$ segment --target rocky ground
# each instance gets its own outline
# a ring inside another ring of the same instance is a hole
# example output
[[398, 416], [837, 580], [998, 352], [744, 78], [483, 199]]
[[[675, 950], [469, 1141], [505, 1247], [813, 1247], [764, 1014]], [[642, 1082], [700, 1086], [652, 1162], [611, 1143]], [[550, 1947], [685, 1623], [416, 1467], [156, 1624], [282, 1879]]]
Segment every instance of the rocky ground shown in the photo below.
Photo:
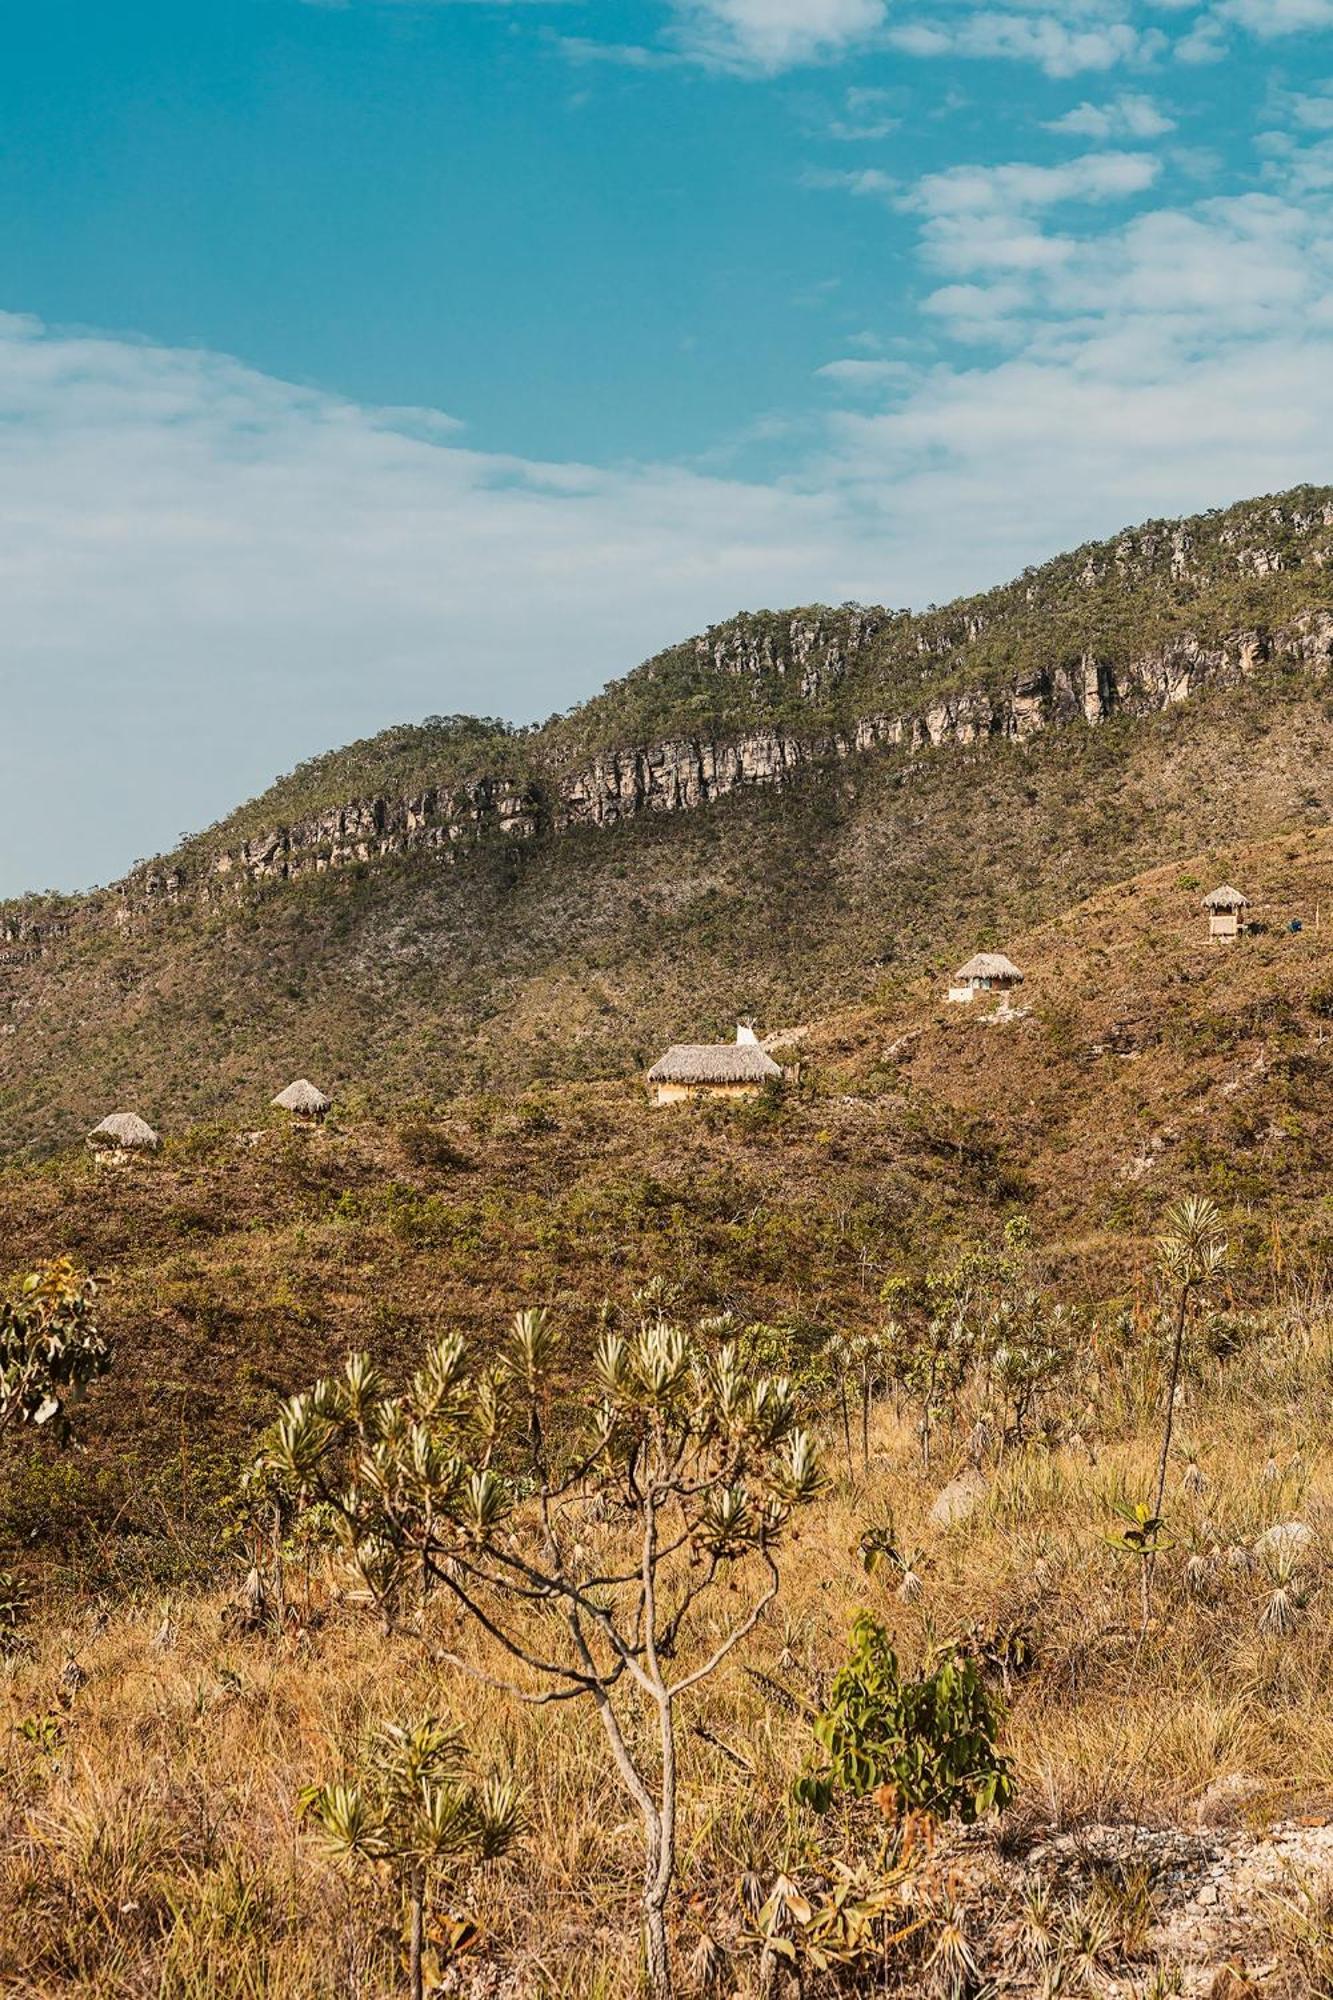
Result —
[[[1328, 1899], [1333, 1890], [1333, 1818], [1311, 1815], [1255, 1831], [1238, 1826], [1200, 1824], [1196, 1829], [1153, 1829], [1116, 1824], [1095, 1824], [1031, 1849], [1024, 1864], [1034, 1877], [1065, 1894], [1080, 1894], [1111, 1873], [1124, 1882], [1128, 1870], [1144, 1870], [1154, 1916], [1144, 1938], [1143, 1961], [1160, 1966], [1161, 1992], [1228, 2000], [1275, 1991], [1292, 1992], [1292, 1947], [1328, 1948]], [[1203, 1821], [1243, 1810], [1249, 1785], [1234, 1777], [1217, 1786], [1199, 1805]], [[1106, 1994], [1140, 1995], [1144, 1992], [1142, 1962], [1132, 1975], [1107, 1974], [1097, 1985]], [[1310, 1995], [1328, 1989], [1310, 1984]]]

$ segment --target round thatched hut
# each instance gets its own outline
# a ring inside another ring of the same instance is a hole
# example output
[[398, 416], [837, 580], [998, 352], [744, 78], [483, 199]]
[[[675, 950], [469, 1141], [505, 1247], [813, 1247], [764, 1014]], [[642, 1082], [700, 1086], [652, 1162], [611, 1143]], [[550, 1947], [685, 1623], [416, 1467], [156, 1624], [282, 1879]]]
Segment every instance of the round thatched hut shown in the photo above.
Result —
[[87, 1142], [101, 1158], [122, 1160], [132, 1155], [156, 1150], [160, 1143], [159, 1134], [137, 1114], [124, 1112], [108, 1115], [89, 1133]]
[[332, 1107], [332, 1099], [307, 1079], [302, 1078], [293, 1082], [271, 1100], [272, 1106], [286, 1110], [299, 1122], [322, 1125]]
[[978, 994], [993, 993], [1007, 994], [1023, 982], [1024, 975], [1005, 954], [998, 952], [982, 952], [976, 954], [955, 972], [948, 993], [948, 1001], [955, 1003], [970, 1003]]
[[1235, 887], [1224, 884], [1208, 893], [1201, 901], [1201, 905], [1209, 915], [1209, 934], [1211, 939], [1221, 941], [1234, 941], [1239, 935], [1241, 924], [1241, 912], [1250, 907], [1249, 899]]
[[736, 1042], [713, 1045], [673, 1045], [648, 1073], [649, 1084], [659, 1105], [699, 1098], [738, 1098], [758, 1096], [768, 1084], [782, 1080], [783, 1070], [762, 1047], [749, 1024], [739, 1026]]

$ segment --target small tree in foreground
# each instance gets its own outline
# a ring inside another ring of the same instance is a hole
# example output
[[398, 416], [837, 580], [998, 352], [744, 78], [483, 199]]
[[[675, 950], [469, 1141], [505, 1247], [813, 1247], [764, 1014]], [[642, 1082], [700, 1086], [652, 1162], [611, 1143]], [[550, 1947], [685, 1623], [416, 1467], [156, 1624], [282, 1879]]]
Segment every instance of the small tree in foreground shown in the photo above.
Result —
[[110, 1348], [98, 1331], [92, 1314], [97, 1287], [92, 1279], [78, 1276], [71, 1261], [62, 1258], [39, 1267], [20, 1280], [16, 1294], [0, 1303], [0, 1436], [25, 1425], [47, 1429], [63, 1442], [68, 1432], [68, 1405], [80, 1400], [90, 1383], [106, 1372], [110, 1364]]
[[[70, 1260], [58, 1258], [23, 1276], [11, 1298], [0, 1301], [0, 1441], [25, 1427], [40, 1429], [64, 1443], [69, 1433], [68, 1406], [80, 1400], [90, 1384], [108, 1370], [111, 1350], [97, 1328], [94, 1316], [96, 1289], [93, 1279], [79, 1276]], [[0, 1649], [22, 1620], [27, 1600], [22, 1580], [0, 1566]]]
[[328, 1846], [338, 1857], [386, 1868], [398, 1883], [407, 1907], [407, 1962], [411, 2000], [423, 2000], [428, 1878], [440, 1873], [453, 1888], [472, 1865], [504, 1856], [523, 1829], [518, 1790], [506, 1780], [472, 1781], [461, 1736], [430, 1715], [408, 1724], [383, 1724], [371, 1734], [352, 1781], [312, 1787], [301, 1796], [302, 1813], [318, 1823]]
[[[365, 1356], [285, 1405], [254, 1469], [268, 1494], [278, 1479], [295, 1511], [329, 1507], [343, 1551], [387, 1626], [400, 1621], [412, 1602], [443, 1592], [486, 1634], [507, 1665], [500, 1677], [450, 1653], [445, 1659], [529, 1704], [588, 1699], [597, 1711], [619, 1781], [639, 1811], [644, 1833], [643, 1931], [649, 1981], [657, 2000], [672, 1993], [665, 1913], [676, 1865], [676, 1710], [681, 1699], [713, 1673], [756, 1624], [780, 1587], [776, 1555], [792, 1510], [815, 1496], [822, 1479], [786, 1379], [746, 1378], [731, 1344], [713, 1353], [675, 1326], [653, 1321], [630, 1335], [604, 1333], [593, 1358], [581, 1421], [563, 1424], [552, 1390], [557, 1339], [544, 1312], [518, 1313], [496, 1363], [474, 1370], [464, 1343], [453, 1335], [437, 1342], [406, 1389], [391, 1394]], [[730, 1607], [742, 1567], [754, 1576], [733, 1617], [702, 1630], [701, 1607], [723, 1586]]]

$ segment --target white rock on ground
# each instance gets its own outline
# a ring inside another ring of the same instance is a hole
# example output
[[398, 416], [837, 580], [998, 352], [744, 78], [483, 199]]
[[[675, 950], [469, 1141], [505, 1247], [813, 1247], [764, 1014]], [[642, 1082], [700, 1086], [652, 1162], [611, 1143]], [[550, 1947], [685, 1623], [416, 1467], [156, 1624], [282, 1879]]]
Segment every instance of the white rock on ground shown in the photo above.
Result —
[[967, 1469], [949, 1482], [940, 1492], [930, 1510], [930, 1520], [936, 1527], [949, 1528], [966, 1521], [984, 1500], [988, 1489], [984, 1475], [979, 1470]]

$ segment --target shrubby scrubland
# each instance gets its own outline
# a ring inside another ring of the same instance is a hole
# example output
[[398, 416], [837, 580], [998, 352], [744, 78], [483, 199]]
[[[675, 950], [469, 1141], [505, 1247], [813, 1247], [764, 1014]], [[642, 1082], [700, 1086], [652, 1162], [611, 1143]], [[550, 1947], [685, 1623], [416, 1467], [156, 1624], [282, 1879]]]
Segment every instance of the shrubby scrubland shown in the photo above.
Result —
[[[271, 1412], [232, 1500], [212, 1583], [112, 1598], [53, 1595], [15, 1615], [6, 1635], [0, 1978], [17, 1993], [378, 1995], [410, 1990], [415, 1937], [424, 1991], [488, 1994], [784, 1993], [1173, 1991], [1156, 1831], [1231, 1816], [1294, 1819], [1322, 1806], [1333, 1780], [1325, 1605], [1332, 1488], [1318, 1417], [1333, 1367], [1333, 1315], [1311, 1274], [1271, 1268], [1268, 1299], [1237, 1310], [1230, 1236], [1217, 1205], [1199, 1198], [1163, 1209], [1131, 1299], [1112, 1305], [1056, 1299], [1022, 1217], [920, 1273], [880, 1280], [873, 1331], [815, 1339], [801, 1326], [682, 1316], [680, 1290], [661, 1280], [602, 1310], [599, 1338], [577, 1378], [562, 1367], [559, 1316], [525, 1312], [472, 1350], [445, 1330], [400, 1378], [359, 1359]], [[1264, 1908], [1267, 1992], [1312, 1993], [1330, 1973], [1320, 1908], [1293, 1889]], [[1049, 1873], [1023, 1858], [1088, 1823], [1121, 1830], [1112, 1859]], [[116, 1386], [116, 1355], [75, 1422], [91, 1436]], [[16, 1426], [5, 1438], [6, 1474], [31, 1447]]]

